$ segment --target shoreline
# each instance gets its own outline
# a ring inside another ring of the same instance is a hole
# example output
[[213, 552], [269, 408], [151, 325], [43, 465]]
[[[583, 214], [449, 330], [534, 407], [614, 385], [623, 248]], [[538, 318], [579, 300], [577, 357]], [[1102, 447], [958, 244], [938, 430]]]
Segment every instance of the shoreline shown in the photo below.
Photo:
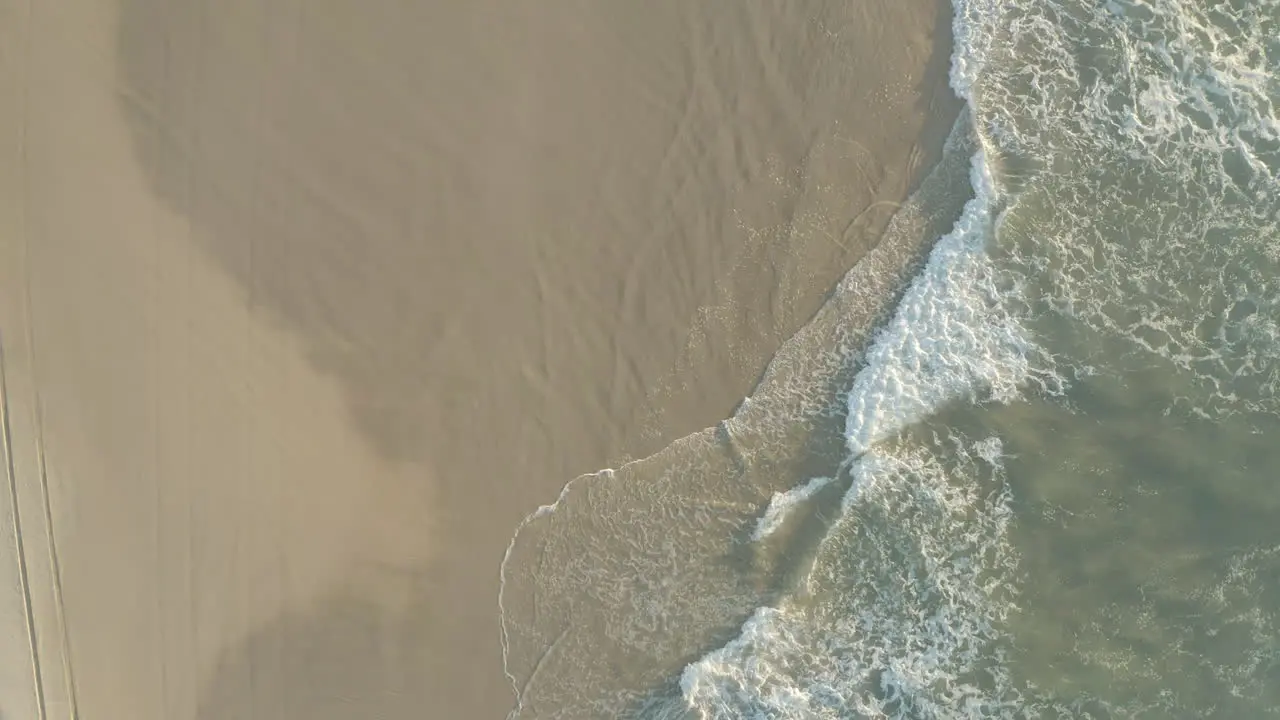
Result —
[[[670, 683], [690, 657], [703, 657], [724, 645], [759, 608], [770, 606], [792, 581], [784, 559], [807, 552], [822, 536], [822, 517], [810, 517], [776, 550], [746, 551], [751, 563], [725, 574], [722, 559], [743, 555], [742, 528], [760, 528], [760, 515], [782, 494], [820, 478], [839, 478], [848, 459], [843, 407], [847, 391], [864, 365], [864, 352], [927, 261], [935, 241], [948, 233], [971, 195], [967, 172], [974, 145], [967, 116], [957, 117], [943, 158], [895, 215], [880, 242], [849, 270], [813, 319], [785, 342], [766, 368], [762, 379], [726, 420], [680, 438], [653, 455], [575, 478], [564, 485], [555, 501], [525, 516], [510, 540], [501, 565], [499, 605], [504, 669], [517, 701], [508, 718], [538, 717], [545, 703], [561, 712], [599, 712], [620, 717], [660, 707], [671, 713], [681, 701]], [[655, 606], [671, 614], [657, 633], [643, 621]], [[832, 503], [849, 486], [839, 479], [816, 493]], [[636, 601], [651, 610], [633, 619]], [[612, 629], [605, 637], [591, 631], [602, 625]], [[704, 512], [717, 507], [714, 520]]]
[[[452, 16], [412, 15], [386, 5], [242, 4], [121, 2], [24, 18], [4, 32], [33, 39], [25, 61], [0, 68], [0, 88], [24, 100], [4, 123], [3, 316], [17, 475], [31, 478], [37, 434], [47, 446], [49, 515], [62, 569], [65, 641], [53, 605], [35, 604], [41, 654], [47, 707], [74, 702], [87, 714], [162, 720], [229, 720], [252, 711], [315, 720], [339, 704], [363, 716], [418, 718], [425, 706], [451, 717], [501, 717], [510, 702], [495, 631], [496, 565], [518, 519], [586, 469], [646, 455], [726, 418], [787, 339], [810, 321], [835, 283], [881, 236], [889, 214], [937, 159], [948, 125], [949, 10], [944, 2], [880, 3], [852, 9], [815, 1], [793, 9], [742, 8], [712, 17], [679, 3], [597, 9], [546, 6], [520, 19], [472, 5]], [[24, 540], [37, 523], [39, 499], [28, 483], [18, 495]], [[5, 656], [0, 682], [20, 685], [31, 660]], [[889, 52], [876, 46], [895, 31], [903, 38]]]

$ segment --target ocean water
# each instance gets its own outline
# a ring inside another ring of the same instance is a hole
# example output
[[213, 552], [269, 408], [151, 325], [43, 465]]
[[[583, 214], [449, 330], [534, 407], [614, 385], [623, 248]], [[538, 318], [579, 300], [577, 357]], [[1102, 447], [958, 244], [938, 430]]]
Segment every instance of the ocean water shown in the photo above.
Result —
[[1259, 718], [1280, 716], [1280, 111], [1280, 3], [1273, 0], [955, 0], [952, 86], [967, 103], [940, 164], [892, 223], [883, 243], [852, 270], [814, 321], [783, 348], [753, 395], [726, 421], [644, 460], [578, 479], [519, 527], [503, 565], [502, 617], [505, 665], [517, 700], [511, 718]]

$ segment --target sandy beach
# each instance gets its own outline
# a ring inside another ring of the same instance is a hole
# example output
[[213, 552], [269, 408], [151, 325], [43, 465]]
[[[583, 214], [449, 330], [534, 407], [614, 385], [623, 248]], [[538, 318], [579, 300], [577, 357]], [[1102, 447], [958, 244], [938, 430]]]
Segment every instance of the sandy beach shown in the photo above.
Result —
[[807, 321], [834, 284], [874, 242], [892, 212], [937, 157], [959, 106], [948, 89], [948, 8], [935, 0], [771, 3], [603, 2], [564, 0], [533, 5], [334, 0], [73, 0], [62, 4], [0, 0], [0, 330], [8, 491], [2, 495], [0, 630], [0, 718], [160, 720], [501, 718], [511, 709], [512, 691], [502, 671], [496, 605], [499, 562], [517, 523], [575, 476], [645, 455], [725, 417], [752, 386], [778, 345]]

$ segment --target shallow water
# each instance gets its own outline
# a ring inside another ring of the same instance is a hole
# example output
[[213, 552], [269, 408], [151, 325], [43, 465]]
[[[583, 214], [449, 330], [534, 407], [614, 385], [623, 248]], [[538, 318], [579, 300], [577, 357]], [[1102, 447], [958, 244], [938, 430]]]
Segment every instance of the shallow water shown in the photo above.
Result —
[[[900, 718], [1006, 717], [1264, 717], [1280, 715], [1280, 503], [1273, 487], [1280, 456], [1280, 117], [1280, 3], [1159, 0], [1125, 2], [957, 0], [952, 85], [969, 104], [942, 164], [892, 226], [880, 251], [853, 270], [818, 317], [782, 351], [752, 399], [721, 426], [617, 472], [583, 478], [518, 531], [504, 567], [504, 625], [509, 673], [520, 700], [513, 717]], [[927, 263], [911, 262], [927, 246]]]

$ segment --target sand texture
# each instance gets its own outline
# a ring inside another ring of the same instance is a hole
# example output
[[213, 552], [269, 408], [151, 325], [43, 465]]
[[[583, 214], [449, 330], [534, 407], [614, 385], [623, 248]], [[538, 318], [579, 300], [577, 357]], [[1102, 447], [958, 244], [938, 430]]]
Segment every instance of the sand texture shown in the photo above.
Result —
[[500, 664], [496, 602], [498, 564], [516, 523], [576, 475], [647, 453], [723, 417], [750, 388], [775, 348], [813, 314], [830, 288], [864, 251], [937, 153], [957, 108], [947, 88], [946, 9], [934, 0], [735, 2], [549, 0], [539, 3], [361, 0], [0, 0], [0, 312], [8, 489], [1, 500], [0, 717], [97, 720], [309, 720], [503, 717], [513, 701]]

